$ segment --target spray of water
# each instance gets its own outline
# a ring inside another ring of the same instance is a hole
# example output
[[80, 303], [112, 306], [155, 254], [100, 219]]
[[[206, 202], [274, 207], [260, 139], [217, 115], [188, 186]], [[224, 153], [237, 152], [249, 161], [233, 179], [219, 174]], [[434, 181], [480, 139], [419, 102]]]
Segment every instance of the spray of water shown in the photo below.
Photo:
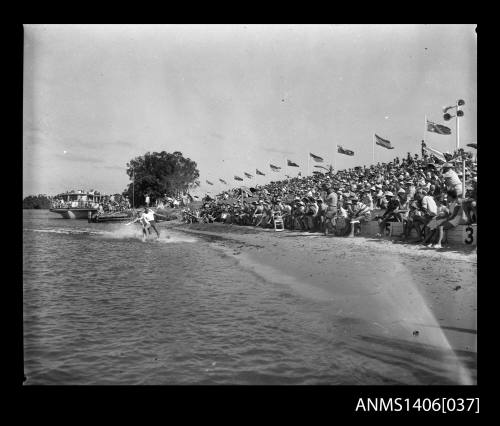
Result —
[[[32, 229], [26, 228], [23, 230], [33, 232], [54, 234], [91, 236], [97, 238], [119, 240], [138, 240], [142, 241], [142, 228], [134, 225], [128, 226], [124, 224], [113, 224], [104, 230], [105, 229], [86, 228], [82, 229], [66, 228], [44, 229]], [[170, 230], [160, 229], [160, 237], [158, 240], [154, 232], [147, 238], [147, 242], [163, 244], [180, 243], [194, 243], [198, 241], [196, 238], [182, 234]]]

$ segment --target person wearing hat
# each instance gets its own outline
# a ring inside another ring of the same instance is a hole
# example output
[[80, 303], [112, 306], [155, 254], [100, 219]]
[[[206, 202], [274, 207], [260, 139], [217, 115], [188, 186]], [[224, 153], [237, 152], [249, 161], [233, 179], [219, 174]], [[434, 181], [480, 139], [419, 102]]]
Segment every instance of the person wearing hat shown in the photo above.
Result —
[[361, 202], [365, 204], [369, 209], [371, 212], [374, 208], [374, 205], [372, 193], [370, 187], [368, 187], [361, 195]]
[[319, 208], [317, 203], [315, 199], [311, 197], [310, 197], [308, 201], [306, 210], [305, 219], [306, 230], [310, 231], [314, 231], [316, 222], [316, 218], [318, 214]]
[[260, 223], [263, 216], [264, 211], [264, 207], [262, 199], [261, 198], [258, 202], [254, 211], [252, 214], [252, 224], [257, 227]]
[[354, 235], [360, 234], [361, 228], [361, 224], [367, 222], [371, 220], [371, 208], [362, 201], [356, 195], [350, 199], [352, 200], [351, 214], [350, 216], [352, 220], [360, 221], [354, 224]]
[[[419, 204], [419, 208], [422, 214], [414, 218], [415, 226], [418, 232], [418, 235], [421, 236], [423, 230], [423, 237], [424, 241], [427, 239], [429, 230], [428, 225], [437, 215], [437, 205], [433, 197], [427, 193], [427, 189], [423, 188], [417, 191], [415, 198]], [[421, 238], [416, 242], [422, 242]]]
[[459, 197], [462, 195], [462, 183], [457, 173], [453, 169], [453, 165], [448, 162], [442, 165], [442, 178], [444, 178], [446, 189], [450, 190], [454, 189]]
[[386, 227], [386, 222], [401, 222], [401, 218], [400, 214], [396, 211], [400, 209], [400, 202], [398, 198], [394, 196], [394, 194], [390, 191], [386, 191], [384, 196], [387, 200], [387, 205], [386, 210], [380, 218], [379, 225], [379, 233], [375, 236], [381, 237]]
[[418, 224], [419, 223], [415, 221], [415, 217], [421, 216], [422, 212], [419, 210], [419, 206], [416, 200], [410, 200], [408, 204], [409, 211], [403, 227], [403, 232], [402, 239], [407, 240], [411, 233], [412, 229], [416, 229], [417, 235], [420, 235], [420, 228]]
[[324, 200], [320, 197], [319, 196], [316, 200], [318, 207], [318, 212], [316, 217], [315, 228], [320, 230], [320, 232], [324, 232], [325, 216], [327, 208], [327, 204], [322, 201]]
[[290, 202], [284, 202], [286, 203], [282, 203], [282, 217], [284, 221], [284, 227], [287, 229], [292, 229], [293, 225], [292, 220], [292, 206]]
[[334, 189], [330, 187], [327, 191], [327, 195], [325, 200], [327, 205], [332, 207], [331, 208], [331, 209], [336, 211], [337, 209], [338, 202], [338, 198], [337, 194]]
[[297, 204], [296, 209], [294, 209], [293, 214], [293, 228], [302, 230], [305, 229], [304, 216], [305, 216], [306, 208], [304, 201], [298, 201]]
[[466, 219], [464, 219], [465, 214], [463, 210], [462, 203], [455, 190], [448, 190], [447, 193], [448, 205], [448, 209], [449, 213], [445, 221], [441, 223], [438, 227], [439, 236], [437, 243], [432, 247], [438, 249], [442, 248], [441, 244], [444, 236], [444, 232], [457, 226], [461, 224], [466, 224]]

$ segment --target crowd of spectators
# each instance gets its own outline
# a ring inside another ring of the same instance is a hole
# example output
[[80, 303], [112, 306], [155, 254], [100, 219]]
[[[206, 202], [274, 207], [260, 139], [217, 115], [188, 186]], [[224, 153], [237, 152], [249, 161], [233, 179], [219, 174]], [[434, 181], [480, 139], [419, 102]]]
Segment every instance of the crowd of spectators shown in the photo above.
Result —
[[[184, 222], [215, 222], [260, 227], [274, 227], [275, 218], [282, 218], [286, 229], [330, 233], [340, 236], [360, 234], [361, 223], [378, 220], [379, 230], [377, 236], [382, 236], [387, 222], [399, 222], [403, 224], [401, 238], [409, 240], [412, 230], [416, 231], [416, 241], [439, 249], [446, 235], [445, 231], [461, 224], [477, 223], [477, 160], [473, 160], [472, 153], [460, 150], [448, 155], [445, 162], [423, 151], [421, 156], [408, 154], [406, 158], [396, 158], [391, 162], [359, 167], [327, 173], [313, 172], [313, 176], [304, 176], [278, 181], [248, 189], [236, 188], [219, 194], [214, 198], [206, 196], [200, 209], [182, 209]], [[462, 160], [465, 160], [466, 192], [462, 195]]]

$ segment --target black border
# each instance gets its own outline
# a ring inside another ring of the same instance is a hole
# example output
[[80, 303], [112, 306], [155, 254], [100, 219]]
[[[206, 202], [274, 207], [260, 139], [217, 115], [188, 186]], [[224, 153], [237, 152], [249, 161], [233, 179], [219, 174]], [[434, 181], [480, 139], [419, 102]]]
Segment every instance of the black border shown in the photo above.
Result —
[[[15, 279], [3, 279], [3, 286], [8, 290], [5, 299], [9, 318], [5, 325], [13, 334], [13, 339], [4, 348], [13, 358], [5, 365], [8, 374], [9, 394], [20, 405], [22, 414], [28, 412], [46, 414], [68, 410], [73, 415], [65, 419], [72, 421], [100, 409], [126, 418], [141, 411], [146, 418], [153, 413], [159, 413], [167, 421], [171, 421], [173, 412], [183, 406], [184, 420], [188, 420], [194, 415], [225, 418], [233, 409], [240, 413], [234, 420], [240, 422], [268, 408], [277, 413], [282, 420], [288, 416], [298, 419], [303, 415], [311, 423], [321, 413], [326, 414], [326, 421], [333, 422], [341, 415], [364, 417], [378, 413], [356, 413], [354, 409], [359, 397], [400, 397], [404, 398], [467, 397], [481, 397], [481, 412], [489, 411], [487, 387], [495, 370], [487, 370], [486, 361], [490, 346], [497, 342], [497, 334], [487, 329], [497, 322], [487, 315], [495, 310], [487, 307], [491, 287], [495, 287], [496, 279], [488, 279], [487, 260], [488, 253], [497, 254], [488, 248], [487, 236], [481, 236], [481, 248], [478, 253], [478, 320], [478, 386], [310, 386], [228, 386], [212, 387], [190, 386], [119, 386], [99, 387], [58, 386], [50, 387], [22, 385], [23, 368], [22, 313], [22, 207], [19, 199], [19, 228], [10, 225], [11, 217], [7, 220], [7, 230], [15, 235], [4, 242], [8, 252], [14, 256], [6, 268], [14, 271]], [[8, 105], [8, 124], [13, 133], [4, 145], [10, 149], [5, 162], [8, 166], [8, 189], [14, 182], [14, 194], [22, 193], [22, 146], [23, 27], [20, 23], [8, 27], [7, 47], [9, 52], [7, 87], [12, 96]], [[478, 174], [482, 189], [481, 194], [496, 194], [488, 189], [496, 177], [489, 178], [488, 173], [495, 171], [495, 166], [487, 164], [499, 158], [485, 153], [495, 148], [496, 140], [487, 136], [487, 132], [480, 125], [479, 113], [494, 115], [495, 105], [488, 106], [486, 100], [481, 97], [481, 106], [478, 110], [478, 136], [484, 149]], [[478, 48], [478, 73], [486, 73], [492, 68], [479, 64], [495, 55], [497, 49], [486, 46], [491, 37], [485, 34], [489, 28], [481, 25], [481, 46], [485, 45], [483, 59], [479, 60], [483, 48]], [[484, 121], [484, 126], [496, 131], [494, 120]], [[478, 94], [488, 93], [490, 88], [485, 85], [486, 90], [482, 92], [478, 77]], [[431, 415], [435, 413], [418, 413], [414, 411], [410, 415]], [[390, 415], [409, 416], [406, 411]], [[260, 420], [271, 420], [266, 416]], [[421, 6], [429, 12], [429, 7]], [[450, 3], [449, 8], [457, 7]]]

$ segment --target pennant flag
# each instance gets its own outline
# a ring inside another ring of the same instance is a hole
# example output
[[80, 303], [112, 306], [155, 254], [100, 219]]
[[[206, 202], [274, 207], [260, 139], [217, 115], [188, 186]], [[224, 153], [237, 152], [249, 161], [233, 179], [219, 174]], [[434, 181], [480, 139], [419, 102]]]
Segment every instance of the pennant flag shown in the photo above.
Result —
[[395, 149], [393, 148], [395, 147], [391, 146], [391, 142], [382, 138], [375, 134], [375, 143], [388, 149]]
[[430, 154], [431, 154], [439, 160], [443, 162], [446, 162], [447, 160], [443, 153], [433, 148], [426, 146], [425, 145], [422, 149]]
[[239, 181], [243, 181], [243, 178], [240, 177], [235, 175], [234, 178], [234, 179]]
[[271, 164], [270, 165], [270, 169], [271, 167], [272, 171], [277, 172], [281, 170], [281, 167], [275, 166]]
[[219, 178], [219, 181], [224, 184], [228, 184], [227, 183], [225, 180]]
[[299, 165], [289, 160], [287, 160], [287, 165], [293, 167], [300, 167]]
[[437, 124], [428, 120], [427, 121], [427, 131], [436, 133], [444, 135], [450, 135], [451, 133], [451, 129], [443, 125]]
[[353, 156], [354, 154], [354, 152], [352, 150], [344, 149], [342, 146], [338, 145], [338, 153], [344, 154], [346, 155]]
[[471, 147], [475, 149], [477, 149], [477, 143], [469, 143], [471, 144], [467, 144], [466, 146]]
[[213, 185], [213, 183], [207, 180], [206, 179], [206, 183], [210, 185]]
[[319, 168], [320, 168], [328, 171], [329, 169], [323, 166], [316, 165], [312, 167]]
[[250, 174], [246, 172], [244, 172], [245, 176], [248, 178], [253, 178], [253, 175]]
[[324, 161], [323, 158], [318, 156], [311, 153], [310, 152], [310, 157], [316, 162], [322, 162]]
[[257, 169], [256, 170], [256, 174], [259, 175], [265, 176], [266, 175]]

